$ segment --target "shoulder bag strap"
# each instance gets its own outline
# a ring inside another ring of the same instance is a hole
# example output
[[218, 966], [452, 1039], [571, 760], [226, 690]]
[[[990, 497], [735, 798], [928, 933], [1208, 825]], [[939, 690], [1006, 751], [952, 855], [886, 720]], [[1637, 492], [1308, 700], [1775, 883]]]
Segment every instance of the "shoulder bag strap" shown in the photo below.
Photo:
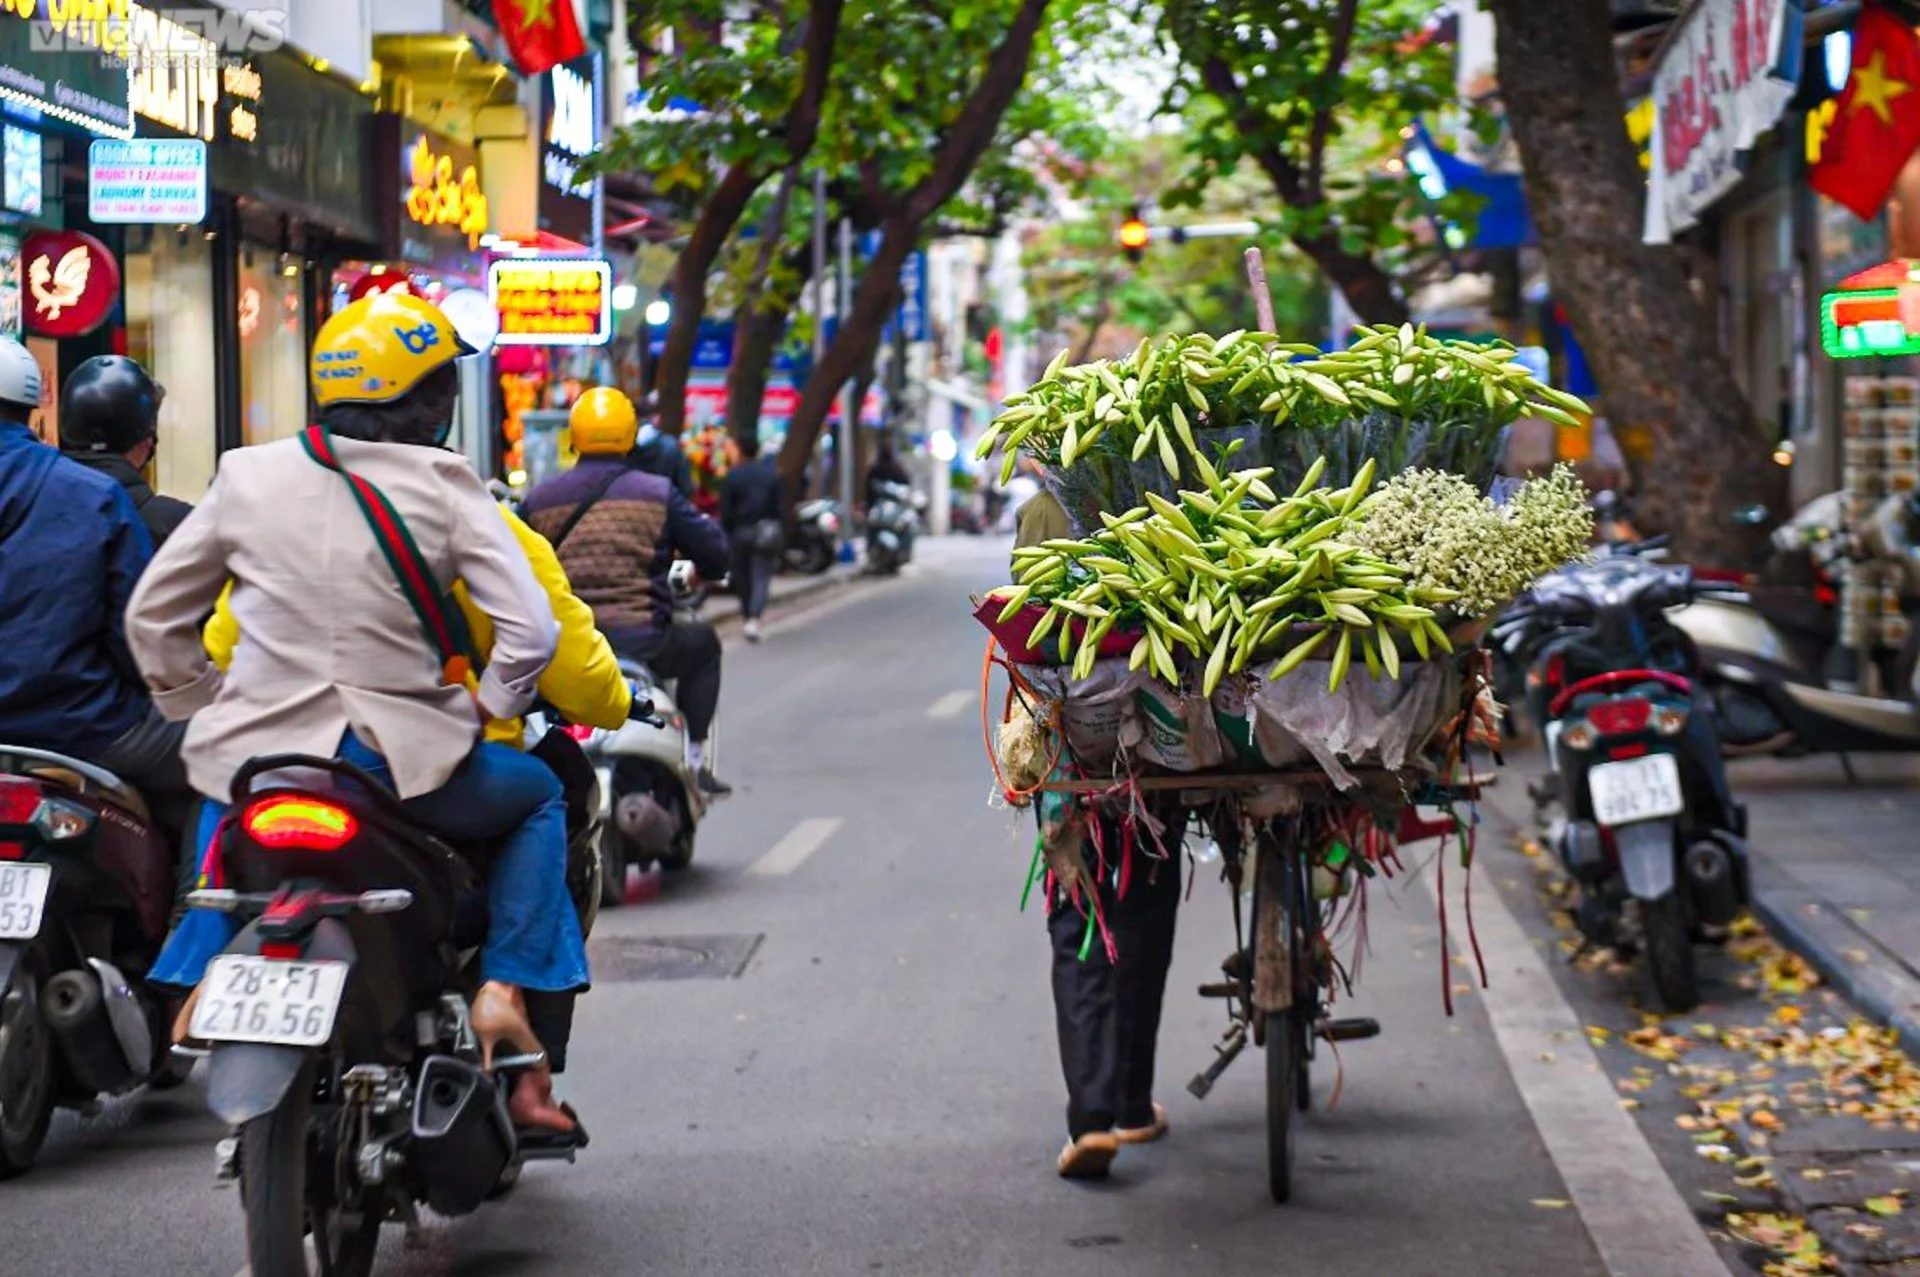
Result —
[[551, 539], [551, 543], [557, 553], [562, 545], [589, 511], [603, 498], [626, 471], [624, 465], [609, 466], [609, 472], [576, 506]]
[[302, 446], [313, 461], [343, 477], [429, 642], [441, 659], [444, 681], [449, 685], [464, 685], [474, 666], [472, 641], [463, 613], [439, 585], [399, 512], [374, 484], [346, 470], [338, 459], [329, 433], [316, 424], [300, 434]]

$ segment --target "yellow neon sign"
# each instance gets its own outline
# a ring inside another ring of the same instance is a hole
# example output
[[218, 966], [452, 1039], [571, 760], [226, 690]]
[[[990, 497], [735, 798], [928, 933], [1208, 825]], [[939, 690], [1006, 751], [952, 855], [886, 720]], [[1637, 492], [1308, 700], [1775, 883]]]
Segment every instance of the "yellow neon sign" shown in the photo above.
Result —
[[406, 210], [410, 219], [424, 226], [453, 226], [468, 235], [470, 248], [477, 249], [479, 238], [488, 231], [489, 211], [487, 197], [480, 191], [476, 166], [466, 165], [456, 176], [453, 158], [449, 155], [436, 155], [423, 135], [411, 151], [410, 166], [411, 184], [406, 196]]

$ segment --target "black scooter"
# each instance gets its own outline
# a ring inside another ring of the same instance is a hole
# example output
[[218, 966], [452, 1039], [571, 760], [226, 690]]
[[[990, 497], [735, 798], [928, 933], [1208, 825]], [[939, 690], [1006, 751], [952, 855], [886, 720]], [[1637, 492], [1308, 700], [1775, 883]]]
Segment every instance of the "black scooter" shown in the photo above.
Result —
[[1622, 553], [1563, 569], [1536, 583], [1495, 629], [1497, 640], [1532, 653], [1529, 687], [1553, 772], [1546, 792], [1563, 810], [1550, 841], [1582, 893], [1575, 920], [1588, 942], [1643, 952], [1653, 992], [1670, 1011], [1688, 1010], [1698, 1002], [1692, 944], [1733, 920], [1748, 899], [1745, 810], [1730, 795], [1710, 707], [1696, 694], [1697, 658], [1689, 639], [1666, 620], [1668, 610], [1699, 598], [1734, 593], [1725, 583], [1697, 581], [1689, 568], [1661, 565], [1639, 554]]

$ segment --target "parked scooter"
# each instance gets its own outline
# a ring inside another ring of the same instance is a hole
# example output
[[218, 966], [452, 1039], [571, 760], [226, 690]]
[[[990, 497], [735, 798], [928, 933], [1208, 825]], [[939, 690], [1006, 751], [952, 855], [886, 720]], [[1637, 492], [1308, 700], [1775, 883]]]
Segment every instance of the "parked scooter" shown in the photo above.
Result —
[[83, 1109], [146, 1083], [164, 1088], [183, 1081], [192, 1063], [170, 1058], [170, 1006], [142, 982], [166, 935], [175, 887], [167, 836], [154, 824], [140, 796], [110, 772], [52, 752], [0, 745], [0, 1179], [22, 1174], [34, 1164], [55, 1106]]
[[[599, 776], [601, 830], [598, 837], [602, 907], [616, 907], [624, 902], [629, 866], [643, 871], [656, 863], [666, 872], [682, 871], [692, 863], [698, 827], [714, 799], [700, 786], [689, 756], [685, 717], [675, 706], [672, 684], [659, 681], [644, 665], [623, 659], [620, 667], [635, 684], [636, 694], [652, 701], [651, 714], [630, 720], [616, 731], [576, 728], [576, 735]], [[676, 563], [669, 577], [678, 610], [683, 610], [696, 582], [689, 563]], [[706, 742], [708, 766], [717, 766], [718, 730]]]
[[866, 518], [866, 556], [869, 569], [880, 575], [893, 575], [912, 558], [914, 542], [919, 530], [920, 511], [926, 505], [926, 497], [907, 485], [888, 481], [878, 481], [873, 484], [876, 499], [868, 510]]
[[[187, 1032], [209, 1046], [208, 1104], [236, 1132], [217, 1147], [219, 1175], [240, 1182], [249, 1267], [254, 1277], [307, 1277], [309, 1245], [323, 1274], [365, 1277], [372, 1269], [381, 1226], [391, 1219], [417, 1230], [419, 1203], [444, 1216], [461, 1216], [511, 1191], [528, 1160], [572, 1160], [586, 1133], [518, 1130], [508, 1115], [508, 1097], [520, 1073], [541, 1066], [546, 1054], [496, 1055], [487, 1069], [469, 1014], [485, 935], [482, 881], [472, 862], [486, 848], [456, 848], [422, 831], [391, 791], [349, 762], [296, 755], [252, 759], [233, 779], [233, 815], [218, 851], [219, 885], [189, 894], [189, 905], [240, 915], [249, 921], [205, 970]], [[570, 849], [578, 849], [585, 803], [574, 798], [587, 764], [563, 733], [548, 733], [536, 748], [567, 788]], [[585, 931], [591, 928], [593, 902], [580, 889], [593, 878], [569, 864], [569, 885]], [[282, 780], [289, 769], [328, 777], [320, 784]]]
[[827, 498], [819, 498], [804, 503], [796, 509], [794, 526], [783, 551], [783, 563], [791, 570], [810, 575], [825, 573], [837, 561], [843, 514], [837, 502]]
[[[1864, 529], [1843, 532], [1837, 497], [1813, 502], [1774, 534], [1779, 555], [1810, 558], [1813, 576], [1809, 584], [1753, 583], [1745, 599], [1704, 598], [1675, 613], [1672, 620], [1696, 645], [1728, 755], [1878, 752], [1920, 750], [1920, 706], [1916, 706], [1916, 666], [1920, 664], [1920, 566], [1912, 549], [1917, 511], [1907, 496], [1884, 501]], [[1888, 566], [1906, 579], [1901, 590], [1908, 633], [1900, 649], [1881, 652], [1863, 669], [1840, 644], [1839, 604], [1832, 580], [1844, 560]], [[1874, 696], [1854, 690], [1862, 674], [1871, 674], [1884, 691]], [[1744, 523], [1764, 522], [1765, 510], [1752, 506], [1737, 513]]]
[[1732, 591], [1725, 583], [1698, 581], [1687, 567], [1666, 566], [1636, 554], [1617, 554], [1562, 570], [1535, 584], [1496, 630], [1504, 642], [1531, 643], [1536, 674], [1529, 682], [1554, 774], [1551, 789], [1563, 812], [1550, 840], [1582, 895], [1575, 917], [1582, 934], [1593, 943], [1643, 952], [1652, 989], [1668, 1010], [1686, 1010], [1698, 1002], [1692, 945], [1710, 929], [1729, 925], [1748, 899], [1744, 809], [1731, 798], [1709, 702], [1696, 694], [1697, 663], [1690, 640], [1667, 621], [1667, 610]]

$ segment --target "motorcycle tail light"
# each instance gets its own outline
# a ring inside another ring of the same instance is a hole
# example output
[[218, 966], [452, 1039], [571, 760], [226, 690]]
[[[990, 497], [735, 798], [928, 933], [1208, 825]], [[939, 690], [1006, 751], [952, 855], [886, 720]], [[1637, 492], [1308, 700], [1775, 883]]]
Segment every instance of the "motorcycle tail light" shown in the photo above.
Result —
[[590, 740], [595, 730], [592, 726], [581, 724], [567, 724], [562, 729], [565, 734], [577, 742], [584, 744]]
[[1674, 736], [1680, 734], [1686, 726], [1688, 716], [1686, 709], [1670, 706], [1662, 706], [1655, 711], [1653, 721], [1656, 732], [1663, 736]]
[[836, 514], [829, 513], [823, 513], [819, 520], [822, 530], [829, 534], [836, 534], [840, 528], [840, 521]]
[[1544, 682], [1548, 688], [1557, 691], [1566, 685], [1566, 663], [1564, 654], [1556, 652], [1549, 657], [1544, 666]]
[[22, 843], [16, 842], [0, 841], [0, 860], [12, 860], [17, 861], [23, 859], [25, 855], [25, 848]]
[[1573, 750], [1583, 752], [1593, 747], [1597, 737], [1595, 729], [1586, 720], [1574, 720], [1566, 724], [1559, 736], [1559, 743]]
[[39, 784], [30, 780], [10, 778], [0, 778], [0, 826], [11, 825], [26, 825], [32, 820], [42, 801], [42, 792]]
[[1629, 735], [1645, 731], [1652, 717], [1653, 708], [1650, 701], [1636, 697], [1623, 697], [1599, 703], [1587, 711], [1588, 721], [1598, 733], [1608, 736]]
[[270, 797], [254, 803], [242, 817], [241, 826], [257, 844], [264, 847], [334, 852], [355, 837], [359, 828], [357, 820], [351, 812], [335, 804], [312, 797], [288, 798]]

